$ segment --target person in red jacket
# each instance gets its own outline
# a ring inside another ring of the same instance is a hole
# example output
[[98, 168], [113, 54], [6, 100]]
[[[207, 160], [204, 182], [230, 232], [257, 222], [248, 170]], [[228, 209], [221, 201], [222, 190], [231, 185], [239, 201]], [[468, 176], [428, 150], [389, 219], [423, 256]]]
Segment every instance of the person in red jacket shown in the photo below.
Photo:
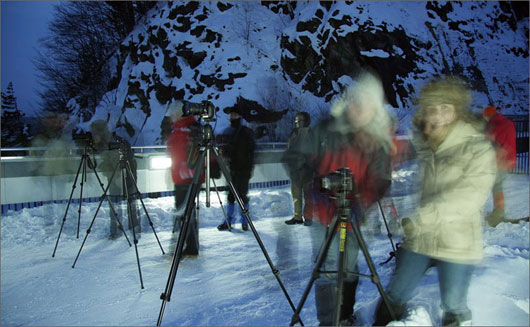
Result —
[[516, 162], [516, 141], [515, 128], [513, 122], [503, 116], [501, 113], [497, 112], [497, 108], [493, 106], [487, 106], [483, 111], [483, 116], [487, 123], [487, 132], [490, 139], [493, 143], [496, 151], [498, 171], [496, 180], [493, 189], [494, 209], [486, 218], [490, 226], [494, 227], [505, 220], [504, 195], [502, 185], [503, 180], [507, 170], [515, 168]]
[[[172, 130], [167, 142], [167, 148], [172, 160], [171, 175], [175, 186], [174, 190], [175, 204], [178, 213], [185, 209], [184, 206], [188, 197], [189, 188], [195, 172], [192, 164], [195, 150], [191, 148], [193, 138], [199, 133], [199, 124], [194, 116], [183, 117], [182, 107], [183, 103], [175, 99], [169, 106], [166, 115], [172, 122]], [[190, 219], [190, 224], [183, 254], [187, 256], [196, 256], [199, 252], [199, 248], [198, 225], [194, 210]], [[182, 226], [183, 216], [176, 216], [175, 222]], [[203, 176], [201, 182], [205, 179]]]
[[[351, 202], [354, 222], [360, 224], [362, 217], [356, 214], [366, 209], [380, 199], [389, 188], [391, 181], [391, 170], [390, 151], [392, 142], [390, 132], [390, 119], [385, 107], [384, 93], [382, 84], [376, 76], [368, 72], [362, 72], [355, 80], [331, 106], [331, 116], [319, 122], [298, 147], [290, 148], [285, 157], [292, 159], [288, 164], [297, 171], [310, 171], [303, 176], [314, 176], [309, 182], [311, 186], [304, 211], [305, 223], [310, 226], [310, 233], [314, 256], [316, 257], [328, 233], [335, 232], [328, 229], [337, 211], [337, 203], [329, 194], [320, 192], [322, 178], [342, 168], [349, 168], [356, 184], [355, 191], [347, 195]], [[339, 234], [335, 233], [321, 270], [330, 272], [321, 274], [315, 282], [315, 299], [317, 315], [320, 325], [327, 326], [333, 325], [337, 287], [337, 274], [332, 272], [338, 270]], [[342, 301], [340, 308], [340, 325], [351, 325], [355, 319], [353, 313], [358, 277], [357, 261], [359, 245], [350, 222], [346, 234], [347, 254], [346, 265], [347, 273], [343, 282]], [[360, 201], [356, 201], [358, 192]]]

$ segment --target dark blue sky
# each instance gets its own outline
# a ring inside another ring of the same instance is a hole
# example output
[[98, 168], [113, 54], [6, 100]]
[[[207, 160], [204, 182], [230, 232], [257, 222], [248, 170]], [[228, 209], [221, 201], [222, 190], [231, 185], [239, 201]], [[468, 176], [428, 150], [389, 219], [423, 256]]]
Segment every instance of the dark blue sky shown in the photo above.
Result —
[[31, 61], [36, 55], [35, 48], [37, 48], [39, 39], [47, 34], [47, 26], [52, 17], [53, 6], [59, 2], [55, 1], [6, 1], [2, 0], [0, 4], [1, 6], [1, 88], [4, 92], [9, 82], [13, 82], [14, 89], [17, 100], [18, 107], [30, 116], [32, 109], [37, 109], [38, 101], [37, 91], [39, 87], [36, 77], [35, 67]]

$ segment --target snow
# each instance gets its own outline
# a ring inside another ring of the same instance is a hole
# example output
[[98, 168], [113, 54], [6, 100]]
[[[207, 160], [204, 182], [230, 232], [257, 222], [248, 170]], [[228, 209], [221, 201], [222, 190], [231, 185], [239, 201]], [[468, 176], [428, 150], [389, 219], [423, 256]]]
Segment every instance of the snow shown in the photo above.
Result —
[[[108, 240], [109, 210], [106, 202], [101, 208], [73, 270], [72, 266], [98, 204], [82, 204], [80, 239], [76, 238], [78, 205], [72, 203], [54, 259], [52, 254], [66, 205], [50, 204], [20, 211], [10, 211], [1, 219], [1, 325], [12, 326], [120, 326], [156, 325], [161, 304], [160, 295], [165, 290], [172, 258], [168, 253], [177, 235], [171, 233], [175, 213], [173, 198], [144, 199], [147, 211], [166, 254], [164, 256], [143, 213], [142, 232], [138, 245], [144, 289], [141, 289], [134, 247], [129, 247], [123, 236], [115, 241]], [[276, 326], [289, 324], [293, 313], [252, 232], [243, 232], [238, 222], [232, 232], [218, 232], [215, 226], [220, 223], [223, 215], [217, 194], [212, 191], [210, 209], [204, 206], [205, 193], [201, 192], [200, 223], [200, 257], [184, 258], [179, 267], [170, 301], [163, 317], [163, 325], [224, 326]], [[529, 326], [529, 222], [517, 224], [502, 223], [496, 228], [485, 226], [485, 260], [475, 269], [467, 301], [473, 312], [473, 324], [483, 326]], [[289, 187], [267, 189], [250, 190], [250, 213], [258, 234], [293, 302], [297, 305], [309, 280], [313, 264], [308, 227], [302, 225], [288, 226], [283, 223], [293, 215]], [[414, 297], [409, 304], [411, 316], [393, 325], [411, 325], [440, 324], [440, 303], [436, 272], [432, 269], [424, 278]], [[371, 208], [362, 231], [384, 286], [389, 282], [396, 260], [382, 266], [392, 248], [377, 208]], [[528, 175], [507, 175], [505, 183], [507, 218], [528, 217], [529, 180]], [[394, 184], [390, 195], [402, 217], [413, 210], [416, 197], [410, 184], [415, 174], [403, 169], [394, 174]], [[357, 294], [356, 311], [362, 325], [370, 324], [379, 295], [375, 286], [367, 278], [362, 278]], [[311, 292], [300, 315], [305, 325], [317, 325], [314, 296]], [[400, 231], [391, 215], [386, 214], [395, 242], [399, 242]], [[360, 259], [360, 271], [369, 273], [364, 261]], [[492, 209], [491, 197], [484, 207], [486, 213]], [[387, 198], [382, 201], [384, 207], [391, 200]], [[226, 202], [224, 194], [220, 194], [221, 201]]]

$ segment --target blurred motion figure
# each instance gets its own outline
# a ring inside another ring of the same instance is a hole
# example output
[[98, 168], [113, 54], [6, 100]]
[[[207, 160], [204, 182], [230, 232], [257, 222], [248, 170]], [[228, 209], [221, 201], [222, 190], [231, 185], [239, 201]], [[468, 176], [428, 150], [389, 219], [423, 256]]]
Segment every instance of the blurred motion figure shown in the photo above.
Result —
[[[396, 268], [388, 288], [388, 297], [398, 318], [405, 316], [406, 303], [413, 296], [413, 292], [428, 268], [432, 266], [437, 268], [441, 295], [442, 325], [467, 325], [471, 323], [472, 314], [467, 305], [467, 295], [473, 268], [483, 257], [482, 225], [481, 210], [491, 190], [496, 174], [495, 154], [483, 131], [483, 123], [470, 113], [471, 92], [463, 82], [455, 78], [446, 77], [431, 81], [420, 92], [419, 107], [412, 122], [418, 131], [418, 136], [414, 141], [418, 157], [422, 165], [423, 172], [420, 205], [414, 218], [403, 218], [402, 223], [406, 238], [397, 253]], [[391, 319], [385, 306], [380, 301], [374, 325], [386, 325]]]
[[[390, 151], [391, 147], [390, 119], [385, 107], [385, 97], [381, 81], [373, 73], [362, 71], [354, 81], [331, 106], [331, 117], [324, 119], [309, 131], [308, 138], [299, 145], [288, 150], [289, 166], [295, 170], [311, 169], [313, 178], [306, 182], [310, 183], [310, 193], [307, 200], [304, 212], [306, 223], [310, 228], [313, 256], [317, 257], [321, 247], [329, 233], [335, 233], [324, 263], [321, 269], [327, 271], [338, 271], [339, 235], [329, 227], [337, 211], [337, 205], [329, 194], [320, 192], [322, 177], [346, 167], [351, 171], [357, 188], [353, 193], [359, 193], [360, 203], [356, 200], [356, 194], [348, 194], [352, 207], [352, 216], [354, 223], [359, 224], [362, 217], [359, 213], [373, 204], [382, 197], [390, 185], [391, 179]], [[358, 272], [357, 259], [360, 246], [349, 222], [346, 234], [347, 257], [345, 262], [347, 273], [344, 280], [340, 308], [340, 324], [352, 324], [355, 319], [353, 313], [358, 276], [354, 274]], [[337, 273], [322, 273], [315, 282], [315, 299], [318, 319], [321, 325], [328, 326], [334, 323], [334, 312], [336, 307]]]
[[[194, 115], [183, 117], [183, 102], [174, 99], [169, 106], [166, 115], [172, 122], [170, 134], [167, 143], [167, 149], [171, 157], [172, 162], [171, 173], [174, 184], [174, 190], [175, 206], [178, 213], [186, 208], [184, 206], [189, 195], [189, 187], [192, 182], [195, 171], [193, 168], [193, 152], [191, 148], [192, 140], [198, 137], [200, 127]], [[199, 254], [199, 229], [195, 210], [193, 210], [190, 219], [190, 223], [188, 233], [183, 251], [183, 255], [188, 256], [195, 256]], [[175, 219], [175, 223], [182, 227], [184, 216], [178, 215]], [[176, 247], [176, 240], [173, 241], [174, 247]]]
[[[103, 175], [110, 179], [115, 168], [120, 161], [121, 154], [126, 159], [130, 166], [133, 176], [126, 174], [125, 180], [121, 174], [120, 165], [116, 170], [111, 184], [110, 184], [108, 193], [111, 197], [126, 198], [128, 204], [127, 209], [131, 216], [127, 215], [129, 230], [134, 224], [136, 237], [140, 238], [141, 229], [141, 225], [138, 217], [136, 200], [139, 195], [136, 188], [135, 184], [137, 177], [136, 173], [137, 169], [137, 164], [134, 157], [134, 153], [129, 143], [124, 139], [109, 131], [106, 120], [95, 120], [90, 125], [90, 129], [92, 137], [92, 145], [95, 152], [99, 154], [101, 160], [98, 164], [95, 159], [96, 169], [102, 171]], [[109, 240], [119, 237], [117, 224], [114, 211], [111, 209], [110, 230]], [[122, 214], [121, 206], [119, 204], [117, 207], [118, 220]], [[116, 149], [110, 149], [116, 147]]]
[[502, 184], [506, 171], [515, 168], [516, 164], [516, 136], [514, 123], [498, 112], [496, 107], [492, 106], [487, 106], [483, 111], [483, 116], [487, 123], [487, 133], [495, 148], [497, 156], [497, 174], [493, 190], [493, 195], [494, 209], [486, 218], [490, 226], [495, 227], [501, 222], [505, 220], [504, 196]]
[[292, 200], [293, 198], [294, 212], [293, 217], [289, 220], [285, 221], [286, 224], [290, 225], [303, 223], [303, 207], [304, 199], [309, 191], [307, 188], [307, 181], [310, 180], [310, 176], [305, 175], [312, 173], [307, 169], [300, 169], [300, 162], [293, 165], [288, 164], [297, 158], [289, 158], [290, 149], [298, 147], [301, 142], [306, 138], [309, 132], [310, 120], [310, 115], [306, 112], [298, 112], [295, 116], [294, 124], [295, 126], [290, 134], [286, 151], [282, 159], [287, 165], [290, 179]]

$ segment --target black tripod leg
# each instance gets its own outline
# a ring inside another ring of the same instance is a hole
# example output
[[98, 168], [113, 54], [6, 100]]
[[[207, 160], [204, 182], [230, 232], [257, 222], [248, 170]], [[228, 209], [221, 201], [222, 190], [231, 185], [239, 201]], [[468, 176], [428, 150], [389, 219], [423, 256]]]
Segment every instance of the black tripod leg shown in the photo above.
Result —
[[119, 161], [115, 167], [108, 184], [105, 190], [103, 195], [100, 198], [100, 200], [97, 208], [93, 218], [87, 230], [87, 232], [73, 264], [71, 268], [75, 268], [75, 265], [79, 257], [83, 247], [91, 231], [91, 229], [95, 221], [97, 215], [101, 207], [103, 200], [107, 194], [109, 188], [111, 184], [118, 167], [119, 167]]
[[83, 194], [83, 188], [87, 178], [86, 167], [87, 163], [86, 158], [83, 162], [82, 175], [80, 185], [80, 190], [79, 203], [78, 212], [77, 231], [77, 237], [79, 240], [80, 222], [82, 208]]
[[[279, 276], [279, 271], [274, 265], [268, 254], [262, 241], [258, 234], [256, 229], [249, 215], [249, 213], [245, 206], [232, 181], [227, 166], [224, 161], [224, 159], [220, 156], [219, 151], [216, 147], [212, 147], [214, 152], [214, 156], [217, 161], [226, 180], [230, 189], [237, 201], [239, 205], [241, 210], [245, 217], [255, 237], [257, 242], [265, 257], [285, 296], [294, 312], [297, 311], [284, 285]], [[301, 325], [303, 323], [300, 321]]]
[[392, 236], [393, 236], [391, 232], [390, 231], [389, 226], [380, 201], [378, 199], [378, 204], [381, 214], [382, 215], [386, 230], [387, 230], [387, 235], [390, 241], [392, 249], [392, 251], [390, 254], [390, 259], [385, 262], [383, 263], [385, 263], [389, 262], [391, 258], [395, 256], [396, 248], [393, 241]]
[[225, 219], [225, 221], [228, 227], [228, 230], [231, 231], [231, 224], [229, 224], [227, 215], [223, 205], [223, 203], [220, 196], [214, 179], [212, 177], [212, 180], [215, 190], [217, 194], [218, 199]]
[[332, 222], [328, 230], [329, 231], [317, 257], [316, 262], [314, 268], [312, 272], [311, 278], [306, 287], [290, 323], [290, 327], [301, 321], [299, 316], [302, 309], [313, 285], [315, 280], [319, 278], [321, 272], [321, 268], [323, 264], [326, 259], [327, 255], [329, 249], [334, 235], [333, 231], [336, 230], [339, 221], [337, 215]]
[[128, 161], [126, 161], [126, 166], [127, 170], [135, 188], [136, 194], [138, 195], [138, 199], [140, 200], [142, 207], [147, 218], [150, 226], [154, 234], [163, 255], [165, 253], [155, 230], [154, 225], [148, 213], [145, 205], [142, 199], [141, 194], [138, 188], [136, 180], [133, 174]]
[[386, 293], [383, 288], [379, 277], [364, 240], [358, 226], [355, 222], [352, 222], [352, 227], [360, 247], [365, 257], [367, 264], [372, 275], [372, 282], [376, 285], [384, 303], [387, 308], [390, 315], [393, 320], [397, 320], [395, 314], [391, 306]]
[[[118, 214], [107, 192], [105, 192], [105, 188], [95, 168], [94, 169], [95, 166], [91, 161], [90, 157], [86, 158], [88, 159], [89, 167], [92, 167], [92, 169], [97, 179], [99, 184], [103, 191], [103, 195], [106, 199], [112, 212], [113, 212], [114, 216], [111, 215], [111, 220], [113, 216], [114, 217], [118, 223], [119, 227], [126, 239], [130, 247], [132, 246], [132, 245], [127, 235], [121, 222], [118, 218]], [[109, 184], [110, 186], [110, 182], [109, 180]]]
[[[343, 292], [344, 279], [346, 271], [346, 267], [345, 262], [346, 255], [347, 237], [346, 237], [348, 217], [341, 215], [339, 233], [340, 231], [339, 246], [338, 268], [337, 277], [337, 284], [336, 303], [334, 319], [334, 325], [339, 327], [342, 302]], [[333, 230], [329, 232], [333, 234]]]
[[[122, 167], [122, 179], [124, 186], [124, 190], [127, 203], [128, 220], [130, 224], [133, 236], [133, 240], [136, 256], [139, 275], [141, 285], [141, 289], [144, 289], [143, 281], [140, 262], [138, 250], [137, 246], [138, 242], [135, 229], [135, 222], [132, 216], [132, 208], [130, 200], [130, 196], [128, 191], [127, 174], [130, 170], [127, 170], [128, 166], [129, 165]], [[131, 176], [132, 178], [132, 173]]]
[[66, 219], [69, 208], [77, 182], [81, 168], [83, 165], [84, 160], [84, 156], [83, 156], [79, 165], [74, 182], [72, 186], [71, 194], [70, 194], [69, 198], [62, 221], [59, 233], [58, 234], [56, 242], [53, 253], [52, 252], [52, 257], [54, 257], [56, 252], [60, 237], [62, 233]]
[[179, 218], [182, 219], [182, 217], [180, 217], [177, 215], [176, 214], [174, 221], [172, 233], [175, 233], [177, 229], [176, 227], [177, 227], [178, 222]]
[[164, 292], [160, 296], [162, 303], [157, 322], [157, 326], [161, 325], [165, 309], [166, 303], [170, 301], [173, 288], [176, 276], [181, 259], [185, 240], [188, 232], [192, 212], [195, 208], [194, 201], [200, 189], [200, 178], [204, 162], [205, 153], [203, 150], [196, 165], [192, 183], [190, 186], [191, 189], [188, 195], [184, 216], [184, 221], [182, 227], [179, 232], [177, 247], [173, 256], [172, 262], [168, 279]]

